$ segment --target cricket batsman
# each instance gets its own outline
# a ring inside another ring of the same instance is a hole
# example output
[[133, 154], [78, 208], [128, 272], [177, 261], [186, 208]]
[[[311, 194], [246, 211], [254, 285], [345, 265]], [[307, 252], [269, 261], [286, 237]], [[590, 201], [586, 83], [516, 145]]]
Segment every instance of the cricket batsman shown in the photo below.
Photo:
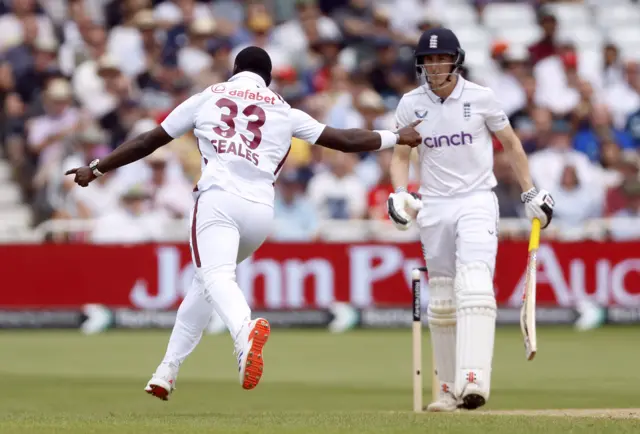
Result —
[[423, 140], [418, 149], [420, 164], [420, 195], [407, 192], [407, 186], [411, 148], [398, 146], [394, 148], [391, 166], [391, 176], [395, 191], [388, 198], [389, 217], [398, 229], [405, 230], [411, 225], [414, 216], [420, 230], [420, 238], [429, 275], [430, 295], [427, 314], [439, 386], [439, 399], [426, 407], [430, 411], [453, 411], [458, 408], [475, 409], [484, 405], [489, 398], [497, 306], [493, 288], [493, 280], [498, 241], [498, 224], [499, 212], [497, 198], [492, 190], [497, 183], [493, 173], [493, 150], [491, 132], [499, 139], [507, 154], [523, 192], [521, 196], [528, 219], [539, 218], [543, 229], [547, 227], [552, 219], [554, 202], [548, 191], [539, 190], [533, 185], [525, 152], [492, 90], [466, 80], [458, 74], [466, 56], [455, 34], [447, 28], [437, 28], [424, 32], [415, 51], [416, 71], [426, 83], [403, 96], [396, 110], [397, 128], [403, 127], [417, 120], [422, 121], [416, 128]]

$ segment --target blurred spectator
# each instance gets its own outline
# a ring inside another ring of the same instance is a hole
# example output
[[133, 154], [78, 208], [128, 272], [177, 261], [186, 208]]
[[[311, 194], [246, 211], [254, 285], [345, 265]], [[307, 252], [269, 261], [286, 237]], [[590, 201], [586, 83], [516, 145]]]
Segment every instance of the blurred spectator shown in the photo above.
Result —
[[624, 240], [638, 239], [640, 236], [640, 226], [637, 219], [640, 215], [640, 181], [636, 180], [625, 184], [622, 190], [625, 200], [625, 207], [613, 214], [614, 218], [610, 225], [610, 234], [613, 240], [623, 241]]
[[[536, 110], [545, 112], [549, 120], [548, 124], [550, 127], [551, 121], [551, 113], [538, 107], [535, 101], [535, 92], [536, 88], [535, 79], [532, 75], [527, 75], [521, 79], [521, 84], [525, 99], [523, 107], [512, 114], [509, 118], [511, 124], [522, 142], [526, 152], [531, 154], [535, 149], [535, 145], [531, 145], [538, 133], [537, 126], [534, 120], [534, 114]], [[540, 133], [545, 132], [544, 128], [542, 128]]]
[[524, 216], [524, 206], [521, 200], [520, 195], [522, 191], [517, 181], [507, 154], [503, 152], [498, 152], [494, 154], [494, 172], [498, 185], [494, 188], [494, 192], [498, 200], [499, 210], [499, 216], [502, 218], [519, 218]]
[[368, 78], [374, 90], [380, 94], [385, 99], [389, 100], [388, 107], [395, 107], [406, 90], [408, 84], [412, 82], [415, 78], [415, 71], [413, 61], [409, 62], [403, 61], [399, 56], [398, 47], [391, 38], [381, 37], [374, 39], [373, 44], [376, 49], [375, 54], [376, 57], [368, 71]]
[[236, 44], [231, 54], [231, 59], [235, 59], [238, 52], [250, 45], [254, 45], [262, 48], [269, 53], [274, 69], [291, 65], [293, 62], [289, 52], [275, 42], [273, 35], [274, 25], [273, 19], [266, 6], [262, 2], [250, 1], [247, 5], [245, 25], [246, 23], [246, 28], [242, 29], [233, 36], [235, 44]]
[[54, 207], [54, 218], [75, 218], [86, 219], [99, 217], [115, 207], [117, 203], [118, 194], [112, 182], [113, 172], [109, 172], [95, 181], [85, 188], [78, 188], [71, 177], [63, 175], [67, 170], [89, 164], [94, 159], [104, 157], [109, 151], [106, 141], [107, 137], [104, 131], [100, 130], [96, 125], [90, 124], [77, 133], [74, 139], [74, 146], [70, 153], [63, 161], [61, 170], [53, 174], [49, 181], [49, 190], [55, 198], [49, 200]]
[[115, 77], [120, 75], [119, 63], [112, 57], [107, 55], [107, 47], [106, 42], [107, 34], [104, 28], [95, 24], [88, 29], [85, 37], [87, 46], [85, 60], [80, 61], [73, 74], [72, 83], [75, 96], [83, 108], [96, 118], [102, 117], [115, 108], [119, 99], [108, 91], [104, 78]]
[[534, 74], [537, 86], [537, 100], [539, 105], [549, 109], [555, 116], [562, 117], [568, 116], [580, 101], [578, 69], [578, 58], [575, 47], [572, 42], [564, 41], [558, 48], [555, 54], [546, 57], [534, 65]]
[[[546, 148], [550, 139], [554, 122], [553, 117], [550, 111], [546, 109], [538, 107], [530, 109], [530, 119], [526, 118], [524, 121], [520, 120], [521, 124], [518, 125], [518, 131], [523, 131], [524, 134], [522, 138], [524, 150], [528, 153], [532, 153]], [[528, 121], [532, 122], [533, 131], [528, 131], [527, 128], [530, 128]]]
[[550, 56], [556, 55], [556, 36], [558, 24], [555, 16], [549, 13], [543, 12], [538, 15], [538, 24], [542, 29], [543, 35], [539, 41], [529, 47], [530, 56], [532, 64], [536, 64], [540, 61]]
[[188, 75], [195, 75], [200, 73], [206, 69], [211, 67], [213, 62], [211, 57], [208, 53], [208, 41], [216, 35], [216, 22], [212, 19], [195, 19], [189, 27], [188, 43], [178, 51], [178, 67]]
[[604, 214], [608, 217], [627, 207], [627, 203], [628, 197], [625, 192], [628, 185], [640, 180], [640, 156], [634, 151], [624, 151], [619, 160], [617, 168], [621, 175], [618, 184], [613, 186], [608, 189], [606, 194]]
[[64, 141], [66, 137], [76, 132], [81, 126], [81, 115], [79, 110], [73, 106], [72, 91], [68, 82], [63, 79], [56, 79], [49, 82], [44, 94], [44, 114], [29, 121], [27, 128], [29, 152], [37, 163], [40, 169], [36, 177], [35, 184], [39, 187], [44, 185], [44, 181], [47, 175], [44, 171], [61, 158], [64, 150]]
[[160, 148], [146, 158], [146, 162], [151, 170], [151, 175], [147, 190], [150, 194], [151, 207], [155, 210], [160, 210], [174, 218], [178, 219], [187, 218], [189, 215], [194, 203], [192, 195], [192, 188], [183, 177], [177, 177], [171, 178], [168, 174], [167, 165], [170, 161], [170, 152], [165, 148]]
[[142, 243], [162, 240], [163, 228], [171, 220], [163, 211], [148, 211], [150, 195], [143, 187], [132, 187], [119, 196], [119, 205], [97, 219], [91, 237], [92, 242], [101, 244], [116, 243]]
[[[35, 39], [34, 35], [43, 39], [54, 40], [55, 36], [55, 31], [51, 19], [43, 13], [35, 0], [11, 0], [11, 12], [0, 16], [0, 51], [7, 49], [7, 48], [31, 41]], [[31, 29], [33, 21], [34, 30]]]
[[315, 239], [317, 235], [319, 227], [319, 221], [317, 212], [314, 206], [309, 200], [304, 193], [304, 183], [299, 174], [295, 169], [285, 169], [278, 178], [276, 199], [274, 205], [275, 226], [270, 236], [272, 240], [281, 241], [311, 241]]
[[325, 152], [329, 163], [330, 170], [318, 174], [311, 179], [308, 188], [309, 197], [321, 218], [326, 219], [359, 219], [364, 218], [366, 211], [366, 188], [354, 171], [357, 160], [357, 156], [353, 154], [348, 154], [329, 150]]
[[593, 161], [599, 161], [601, 156], [601, 148], [603, 140], [613, 140], [622, 149], [634, 149], [635, 145], [633, 139], [630, 134], [622, 130], [614, 128], [607, 107], [603, 105], [594, 105], [590, 113], [590, 120], [589, 124], [580, 129], [576, 134], [574, 138], [574, 148], [579, 151], [584, 153]]
[[532, 178], [537, 187], [548, 190], [552, 195], [561, 189], [564, 169], [568, 164], [574, 167], [578, 181], [586, 187], [591, 189], [593, 195], [602, 195], [603, 186], [601, 182], [599, 169], [590, 161], [586, 155], [572, 148], [571, 143], [570, 125], [565, 121], [554, 121], [546, 147], [530, 156], [529, 161]]
[[589, 186], [580, 182], [577, 175], [575, 166], [570, 165], [566, 165], [562, 172], [560, 183], [557, 189], [551, 193], [556, 203], [554, 210], [554, 223], [561, 227], [566, 226], [570, 227], [579, 225], [591, 218], [601, 217], [603, 205], [602, 198], [595, 194]]
[[509, 46], [499, 46], [495, 46], [492, 55], [493, 66], [486, 75], [483, 80], [484, 84], [493, 90], [506, 114], [511, 116], [520, 110], [524, 109], [527, 103], [527, 95], [523, 86], [523, 80], [526, 80], [527, 70], [529, 58], [528, 52], [522, 47], [513, 45]]
[[627, 120], [629, 116], [640, 108], [640, 64], [636, 62], [628, 62], [623, 65], [622, 79], [615, 82], [604, 90], [602, 98], [603, 102], [607, 104], [611, 113], [612, 123], [616, 128], [624, 128]]
[[336, 23], [329, 17], [322, 15], [318, 7], [316, 0], [296, 0], [295, 4], [296, 18], [279, 25], [273, 32], [273, 39], [275, 43], [287, 50], [290, 59], [295, 59], [294, 63], [300, 67], [304, 67], [308, 57], [308, 51], [312, 46], [322, 40], [336, 40], [341, 36], [340, 31]]

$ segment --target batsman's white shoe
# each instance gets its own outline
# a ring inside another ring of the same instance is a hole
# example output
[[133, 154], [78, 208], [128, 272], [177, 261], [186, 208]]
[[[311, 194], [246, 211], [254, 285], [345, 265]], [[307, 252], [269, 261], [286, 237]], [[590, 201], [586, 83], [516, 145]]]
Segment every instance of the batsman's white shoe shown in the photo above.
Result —
[[427, 411], [432, 412], [449, 412], [456, 411], [459, 407], [461, 401], [456, 398], [451, 392], [453, 384], [441, 383], [441, 389], [439, 392], [438, 400], [433, 402], [427, 406]]
[[162, 400], [167, 401], [175, 388], [175, 385], [178, 373], [178, 367], [172, 364], [161, 364], [153, 375], [151, 379], [146, 385], [145, 390], [148, 394], [152, 395]]
[[427, 411], [432, 412], [452, 412], [458, 410], [458, 400], [451, 395], [443, 395], [445, 396], [440, 396], [438, 400], [433, 402], [427, 406]]
[[240, 333], [236, 342], [236, 353], [238, 361], [239, 379], [241, 384], [244, 389], [249, 390], [253, 389], [258, 385], [263, 374], [264, 364], [263, 349], [270, 335], [270, 324], [265, 318], [258, 318], [246, 323]]
[[485, 405], [486, 401], [485, 393], [481, 390], [479, 386], [475, 384], [467, 384], [463, 393], [461, 397], [461, 402], [460, 407], [468, 410], [472, 410], [476, 409]]

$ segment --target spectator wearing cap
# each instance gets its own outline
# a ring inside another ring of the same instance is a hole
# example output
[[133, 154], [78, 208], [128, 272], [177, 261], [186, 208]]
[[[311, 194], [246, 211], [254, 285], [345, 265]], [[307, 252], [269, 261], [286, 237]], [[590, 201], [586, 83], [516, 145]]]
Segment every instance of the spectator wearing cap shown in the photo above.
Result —
[[[249, 38], [248, 42], [235, 45], [231, 53], [231, 59], [235, 59], [238, 53], [248, 46], [257, 46], [267, 51], [271, 58], [274, 69], [293, 64], [294, 60], [290, 56], [288, 51], [282, 47], [275, 41], [273, 36], [274, 24], [273, 19], [266, 6], [262, 3], [248, 3], [245, 24], [246, 28], [242, 30]], [[238, 35], [234, 35], [234, 39], [238, 39]]]
[[[116, 61], [120, 70], [126, 75], [133, 78], [147, 69], [147, 57], [145, 51], [145, 42], [151, 46], [150, 42], [152, 42], [154, 33], [157, 26], [153, 16], [153, 12], [149, 9], [138, 9], [133, 7], [128, 9], [122, 23], [110, 30], [107, 44], [108, 52]], [[143, 33], [147, 35], [144, 38]]]
[[119, 196], [118, 205], [105, 214], [96, 219], [94, 228], [91, 237], [91, 241], [96, 244], [123, 243], [140, 243], [160, 241], [166, 226], [170, 220], [169, 216], [158, 210], [149, 211], [150, 194], [143, 186], [132, 186]]
[[148, 190], [150, 194], [151, 205], [153, 209], [161, 210], [174, 218], [179, 219], [188, 217], [193, 205], [194, 201], [191, 193], [192, 189], [184, 177], [170, 177], [168, 171], [167, 167], [170, 160], [170, 151], [164, 148], [159, 148], [146, 158], [146, 162], [151, 171], [151, 175], [148, 184]]
[[346, 219], [362, 219], [366, 214], [366, 187], [354, 171], [358, 160], [357, 154], [342, 153], [337, 151], [327, 150], [325, 154], [330, 170], [318, 174], [309, 182], [308, 189], [309, 197], [318, 213], [320, 218], [341, 220]]
[[95, 25], [89, 28], [85, 36], [87, 47], [87, 58], [78, 65], [73, 74], [72, 81], [75, 96], [83, 109], [87, 110], [95, 118], [100, 118], [113, 110], [118, 105], [118, 99], [107, 91], [104, 78], [114, 75], [121, 74], [117, 60], [107, 54], [107, 35], [103, 26]]
[[537, 83], [536, 96], [539, 105], [551, 110], [556, 117], [567, 117], [580, 101], [578, 69], [578, 59], [574, 44], [565, 40], [559, 45], [557, 53], [546, 57], [534, 66], [534, 75]]
[[592, 188], [592, 194], [602, 196], [604, 192], [604, 186], [600, 177], [600, 171], [589, 159], [584, 153], [575, 150], [572, 145], [572, 141], [570, 124], [562, 119], [554, 122], [545, 148], [530, 155], [529, 160], [530, 169], [533, 180], [537, 187], [551, 192], [559, 190], [565, 165], [570, 165], [574, 167], [579, 181], [587, 187]]
[[61, 158], [64, 148], [64, 140], [79, 128], [81, 119], [80, 112], [73, 104], [72, 90], [67, 80], [61, 78], [57, 78], [50, 81], [47, 85], [44, 96], [44, 114], [29, 121], [27, 128], [30, 153], [36, 158], [40, 167], [54, 160]]
[[211, 67], [212, 63], [212, 59], [208, 52], [208, 41], [213, 38], [216, 34], [217, 25], [215, 20], [211, 19], [195, 19], [189, 27], [188, 43], [178, 51], [178, 64], [180, 68], [187, 75], [192, 76], [200, 73], [204, 70]]
[[602, 104], [596, 104], [592, 109], [588, 124], [583, 126], [576, 134], [574, 138], [574, 148], [579, 151], [587, 155], [592, 161], [596, 162], [600, 160], [601, 154], [601, 148], [603, 140], [610, 138], [617, 143], [621, 149], [635, 149], [635, 144], [630, 134], [623, 130], [614, 127], [607, 106]]
[[543, 34], [540, 40], [528, 47], [532, 64], [535, 65], [540, 61], [550, 56], [556, 55], [556, 48], [557, 20], [553, 14], [544, 11], [538, 15], [538, 25], [542, 28]]
[[490, 73], [486, 74], [483, 81], [485, 85], [493, 90], [506, 114], [510, 116], [524, 108], [527, 103], [527, 97], [522, 82], [526, 75], [529, 67], [529, 55], [527, 50], [522, 47], [515, 45], [504, 44], [496, 45], [492, 51], [492, 60], [493, 66]]
[[66, 170], [87, 165], [94, 159], [102, 158], [108, 154], [110, 148], [106, 145], [107, 135], [97, 124], [89, 123], [72, 138], [73, 147], [70, 154], [63, 160], [61, 170], [54, 173], [49, 182], [49, 203], [53, 206], [55, 218], [76, 218], [85, 219], [96, 218], [104, 214], [117, 205], [117, 193], [111, 180], [114, 172], [109, 172], [97, 179], [85, 188], [80, 188], [69, 178], [62, 175]]
[[295, 169], [288, 169], [283, 171], [278, 177], [276, 195], [274, 206], [274, 220], [275, 226], [270, 237], [273, 241], [288, 242], [306, 242], [316, 240], [319, 227], [319, 222], [318, 213], [309, 199], [304, 193], [304, 184], [302, 179]]

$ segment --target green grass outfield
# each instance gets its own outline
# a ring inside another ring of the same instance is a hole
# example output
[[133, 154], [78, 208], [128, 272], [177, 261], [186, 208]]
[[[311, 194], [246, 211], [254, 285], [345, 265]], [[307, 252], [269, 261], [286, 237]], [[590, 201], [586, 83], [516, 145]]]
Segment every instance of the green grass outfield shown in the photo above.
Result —
[[[173, 398], [165, 403], [147, 395], [142, 389], [164, 353], [169, 331], [133, 332], [113, 332], [96, 336], [84, 336], [77, 332], [0, 332], [0, 368], [2, 391], [0, 395], [0, 434], [52, 433], [231, 433], [307, 433], [488, 433], [493, 434], [540, 433], [640, 433], [639, 411], [600, 410], [585, 417], [552, 417], [543, 409], [640, 409], [640, 328], [606, 328], [581, 334], [567, 328], [538, 328], [539, 351], [535, 361], [527, 362], [518, 328], [498, 329], [491, 397], [485, 413], [467, 412], [452, 414], [412, 414], [411, 330], [359, 331], [336, 335], [323, 331], [274, 331], [265, 352], [265, 377], [255, 391], [244, 391], [238, 383], [231, 339], [227, 335], [205, 336], [198, 349], [183, 366]], [[429, 399], [430, 375], [425, 375], [425, 404]], [[430, 362], [428, 335], [425, 331], [425, 362]], [[527, 410], [517, 414], [508, 410]]]

